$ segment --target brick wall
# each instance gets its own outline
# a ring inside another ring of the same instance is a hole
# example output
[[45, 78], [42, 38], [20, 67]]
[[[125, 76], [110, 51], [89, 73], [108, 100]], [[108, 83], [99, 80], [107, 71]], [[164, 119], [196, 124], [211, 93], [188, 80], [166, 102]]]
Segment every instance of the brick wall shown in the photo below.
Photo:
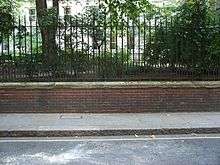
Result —
[[123, 112], [154, 112], [165, 111], [169, 112], [184, 111], [220, 111], [220, 88], [215, 86], [210, 88], [202, 86], [192, 86], [186, 85], [172, 86], [172, 84], [166, 85], [136, 85], [131, 85], [116, 86], [112, 85], [111, 87], [107, 86], [95, 86], [91, 87], [83, 86], [75, 88], [71, 86], [59, 87], [54, 87], [50, 88], [46, 87], [34, 88], [28, 88], [25, 86], [16, 87], [14, 86], [9, 88], [5, 86], [0, 86], [0, 112], [80, 112]]

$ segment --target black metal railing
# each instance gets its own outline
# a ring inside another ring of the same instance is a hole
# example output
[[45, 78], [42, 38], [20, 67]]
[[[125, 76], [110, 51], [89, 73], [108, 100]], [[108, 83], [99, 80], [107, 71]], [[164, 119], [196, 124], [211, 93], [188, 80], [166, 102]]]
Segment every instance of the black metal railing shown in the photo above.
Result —
[[[9, 33], [0, 35], [0, 81], [4, 82], [9, 81], [108, 81], [131, 80], [220, 80], [220, 25], [218, 21], [211, 22], [204, 27], [190, 27], [183, 25], [172, 18], [166, 18], [168, 17], [149, 19], [143, 16], [134, 21], [128, 19], [119, 21], [115, 23], [105, 16], [99, 19], [95, 18], [88, 21], [82, 17], [70, 17], [60, 20], [56, 26], [56, 34], [44, 34], [45, 35], [55, 36], [55, 40], [46, 41], [44, 35], [42, 38], [42, 27], [39, 27], [37, 21], [31, 21], [24, 19], [20, 19], [14, 24]], [[52, 44], [54, 49], [52, 54], [48, 54], [44, 44]]]

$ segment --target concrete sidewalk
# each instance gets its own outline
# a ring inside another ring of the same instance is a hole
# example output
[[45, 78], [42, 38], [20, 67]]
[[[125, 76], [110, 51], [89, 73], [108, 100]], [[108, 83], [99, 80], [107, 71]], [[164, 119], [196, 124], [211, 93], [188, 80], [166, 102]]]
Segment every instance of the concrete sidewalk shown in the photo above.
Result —
[[118, 135], [116, 136], [125, 135], [148, 135], [171, 134], [183, 134], [194, 133], [199, 134], [216, 133], [220, 133], [220, 112], [202, 112], [200, 113], [142, 113], [112, 114], [0, 114], [0, 137], [31, 137], [35, 136], [39, 137], [60, 136], [105, 136]]

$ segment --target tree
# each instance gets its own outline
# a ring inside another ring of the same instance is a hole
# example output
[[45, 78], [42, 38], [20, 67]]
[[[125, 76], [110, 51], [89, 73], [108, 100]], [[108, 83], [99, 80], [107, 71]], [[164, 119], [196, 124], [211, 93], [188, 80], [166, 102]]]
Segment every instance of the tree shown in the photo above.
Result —
[[59, 5], [59, 4], [58, 0], [53, 0], [53, 7], [49, 9], [48, 9], [46, 0], [36, 0], [36, 6], [38, 22], [41, 33], [42, 39], [42, 50], [43, 54], [47, 60], [46, 61], [46, 62], [48, 66], [53, 68], [56, 64], [57, 49], [56, 42], [56, 33], [58, 25]]
[[16, 4], [14, 0], [0, 0], [0, 27], [1, 39], [4, 35], [8, 35], [11, 30], [13, 26], [14, 19], [13, 18], [13, 9], [15, 8]]
[[114, 20], [117, 20], [118, 17], [122, 17], [125, 16], [130, 18], [131, 19], [135, 19], [141, 15], [142, 14], [148, 12], [153, 9], [153, 5], [147, 0], [123, 0], [125, 1], [119, 0], [103, 0], [99, 3], [101, 3], [101, 5], [105, 7], [107, 12], [110, 13]]
[[[42, 47], [43, 53], [45, 56], [47, 60], [47, 64], [51, 65], [51, 66], [55, 65], [57, 52], [56, 41], [56, 33], [58, 24], [59, 6], [59, 0], [53, 0], [53, 7], [49, 9], [48, 9], [47, 5], [46, 0], [36, 0], [36, 5], [38, 21], [41, 32], [42, 38]], [[102, 0], [101, 2], [100, 0], [100, 5], [105, 8], [106, 11], [111, 14], [112, 20], [116, 20], [117, 22], [117, 18], [125, 16], [129, 17], [133, 19], [140, 15], [140, 13], [142, 13], [149, 9], [151, 6], [149, 2], [145, 0], [128, 0], [124, 1], [116, 0]]]

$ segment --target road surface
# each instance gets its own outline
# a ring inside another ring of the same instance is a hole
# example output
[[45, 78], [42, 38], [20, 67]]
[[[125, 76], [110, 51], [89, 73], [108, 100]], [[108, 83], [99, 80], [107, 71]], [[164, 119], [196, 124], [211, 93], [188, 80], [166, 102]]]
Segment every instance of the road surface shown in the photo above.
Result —
[[73, 139], [68, 138], [52, 139], [0, 139], [0, 165], [42, 165], [46, 164], [53, 165], [124, 165], [197, 165], [220, 165], [220, 136], [216, 135], [217, 136], [199, 137], [190, 136], [192, 137], [159, 137], [159, 138], [152, 136], [151, 138], [147, 137], [108, 137]]

